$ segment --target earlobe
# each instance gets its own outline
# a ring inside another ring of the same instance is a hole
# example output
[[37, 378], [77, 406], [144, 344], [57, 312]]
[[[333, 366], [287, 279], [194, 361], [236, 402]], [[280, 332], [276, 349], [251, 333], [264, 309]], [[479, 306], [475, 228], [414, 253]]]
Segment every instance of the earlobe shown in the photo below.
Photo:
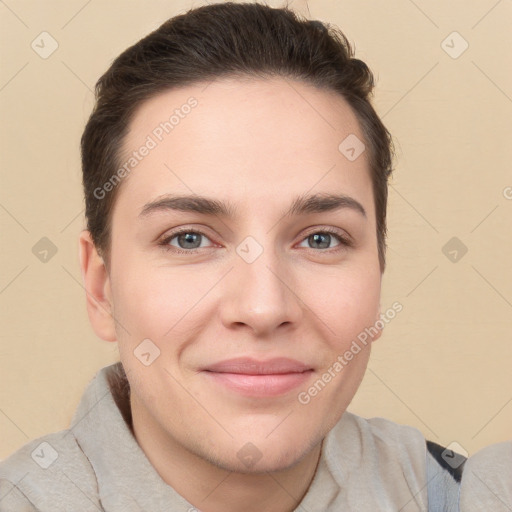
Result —
[[117, 341], [115, 326], [115, 322], [112, 315], [112, 306], [113, 306], [109, 275], [102, 257], [98, 253], [91, 236], [89, 230], [85, 230], [80, 233], [79, 240], [79, 251], [80, 265], [83, 283], [86, 291], [86, 300], [88, 316], [92, 326], [97, 336], [106, 341]]

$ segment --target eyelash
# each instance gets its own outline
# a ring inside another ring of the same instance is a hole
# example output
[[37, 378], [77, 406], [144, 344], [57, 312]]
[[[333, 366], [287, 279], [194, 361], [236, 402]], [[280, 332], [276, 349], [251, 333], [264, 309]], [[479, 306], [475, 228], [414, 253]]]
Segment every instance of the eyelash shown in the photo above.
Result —
[[[209, 239], [208, 235], [199, 230], [193, 229], [189, 229], [183, 228], [172, 233], [164, 239], [158, 244], [160, 246], [165, 250], [180, 254], [194, 254], [204, 248], [187, 249], [187, 250], [176, 247], [169, 244], [170, 241], [181, 234], [188, 233], [198, 234]], [[352, 247], [353, 243], [349, 238], [342, 235], [336, 230], [332, 228], [322, 228], [306, 235], [301, 241], [302, 242], [314, 234], [325, 234], [334, 235], [339, 242], [339, 246], [329, 249], [321, 249], [307, 248], [313, 251], [318, 252], [330, 253], [338, 251], [348, 247]]]

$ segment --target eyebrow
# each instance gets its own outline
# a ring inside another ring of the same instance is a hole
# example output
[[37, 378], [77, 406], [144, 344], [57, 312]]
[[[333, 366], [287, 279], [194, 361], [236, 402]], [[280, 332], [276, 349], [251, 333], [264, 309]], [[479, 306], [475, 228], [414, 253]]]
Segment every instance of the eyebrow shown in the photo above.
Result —
[[[139, 218], [149, 217], [153, 212], [166, 211], [171, 211], [192, 212], [207, 215], [212, 215], [232, 218], [236, 216], [237, 208], [235, 205], [229, 202], [224, 202], [198, 195], [187, 195], [183, 196], [175, 195], [166, 195], [144, 205], [139, 215]], [[365, 218], [367, 217], [366, 211], [360, 202], [349, 196], [342, 194], [315, 194], [313, 195], [302, 195], [295, 198], [290, 207], [284, 216], [303, 215], [345, 209], [349, 209], [357, 212]]]

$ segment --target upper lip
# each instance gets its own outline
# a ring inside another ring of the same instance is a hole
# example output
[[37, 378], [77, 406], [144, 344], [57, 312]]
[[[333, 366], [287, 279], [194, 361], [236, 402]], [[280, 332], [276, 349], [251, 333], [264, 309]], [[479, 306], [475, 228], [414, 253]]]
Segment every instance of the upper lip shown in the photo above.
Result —
[[290, 358], [281, 357], [264, 360], [259, 360], [248, 357], [241, 357], [222, 361], [212, 364], [205, 368], [206, 371], [221, 373], [229, 373], [253, 375], [266, 375], [277, 374], [300, 373], [313, 369], [311, 366]]

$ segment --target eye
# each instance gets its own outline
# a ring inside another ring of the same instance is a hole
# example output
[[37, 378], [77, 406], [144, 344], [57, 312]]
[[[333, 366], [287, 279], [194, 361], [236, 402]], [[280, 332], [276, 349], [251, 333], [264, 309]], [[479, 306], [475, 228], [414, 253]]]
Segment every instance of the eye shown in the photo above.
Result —
[[172, 250], [179, 253], [193, 253], [197, 249], [209, 247], [207, 244], [202, 244], [206, 240], [211, 241], [203, 232], [186, 229], [174, 233], [162, 240], [159, 245], [163, 246], [165, 249]]
[[[352, 245], [349, 239], [333, 229], [326, 228], [309, 234], [302, 242], [310, 245], [306, 248], [317, 249], [326, 249], [341, 248]], [[334, 241], [339, 242], [334, 246], [330, 245]]]
[[[213, 247], [213, 244], [206, 234], [200, 231], [189, 229], [183, 229], [172, 233], [159, 243], [164, 249], [182, 254], [192, 254], [201, 249]], [[332, 249], [334, 251], [353, 246], [351, 240], [336, 230], [329, 228], [323, 228], [323, 229], [312, 232], [304, 238], [299, 247], [305, 247], [301, 244], [307, 243], [306, 248], [313, 249], [320, 249], [320, 253]], [[331, 244], [337, 242], [334, 246]], [[211, 242], [209, 246], [207, 242]]]

